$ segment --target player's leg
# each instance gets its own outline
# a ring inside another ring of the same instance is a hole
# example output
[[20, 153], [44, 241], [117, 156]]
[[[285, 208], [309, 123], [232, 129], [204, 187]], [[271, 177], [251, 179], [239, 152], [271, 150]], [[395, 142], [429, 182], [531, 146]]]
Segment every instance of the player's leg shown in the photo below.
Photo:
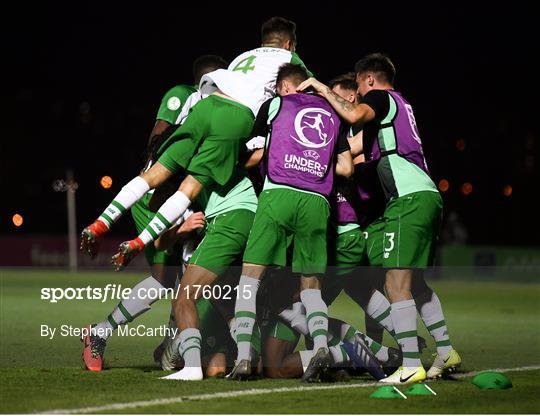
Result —
[[218, 275], [197, 265], [189, 264], [182, 278], [177, 296], [173, 304], [176, 324], [180, 331], [177, 343], [179, 352], [184, 362], [184, 368], [180, 371], [164, 378], [166, 379], [183, 380], [202, 380], [203, 376], [201, 357], [201, 352], [202, 336], [199, 327], [199, 318], [197, 310], [197, 300], [202, 297], [202, 291], [204, 286], [213, 284]]
[[[383, 380], [383, 382], [401, 383], [425, 380], [425, 371], [422, 366], [418, 344], [417, 335], [416, 306], [410, 290], [413, 271], [405, 253], [406, 248], [404, 243], [405, 237], [403, 232], [407, 225], [403, 223], [403, 217], [414, 214], [414, 208], [408, 206], [408, 213], [404, 198], [398, 198], [388, 204], [384, 214], [385, 222], [383, 237], [383, 267], [387, 266], [385, 285], [385, 290], [391, 305], [390, 316], [394, 325], [395, 337], [401, 348], [403, 360], [402, 365], [394, 374]], [[409, 245], [415, 242], [409, 240]]]
[[[365, 311], [366, 322], [371, 321], [377, 326], [377, 341], [373, 346], [382, 344], [382, 330], [387, 329], [393, 336], [393, 327], [390, 317], [390, 304], [383, 294], [373, 288], [372, 269], [360, 266], [368, 264], [367, 245], [367, 239], [368, 231], [364, 232], [358, 227], [339, 233], [336, 239], [333, 252], [329, 252], [334, 258], [334, 267], [331, 279], [328, 272], [324, 279], [323, 292], [323, 298], [329, 305], [333, 300], [332, 295], [337, 296], [336, 291], [333, 287], [340, 281], [347, 294]], [[385, 348], [379, 353], [386, 362], [387, 358]], [[373, 340], [369, 335], [366, 339]]]
[[[300, 378], [303, 373], [303, 368], [302, 359], [300, 353], [294, 352], [300, 336], [291, 326], [276, 319], [272, 319], [262, 331], [263, 345], [263, 363], [264, 375], [269, 378]], [[311, 357], [307, 358], [306, 367]]]
[[172, 176], [173, 172], [157, 162], [150, 170], [132, 180], [127, 184], [121, 190], [98, 218], [98, 219], [84, 229], [81, 235], [81, 244], [80, 248], [83, 253], [93, 257], [97, 254], [99, 238], [103, 236], [118, 219], [150, 190], [158, 186]]
[[360, 227], [356, 224], [352, 224], [344, 227], [357, 227], [343, 231], [339, 226], [336, 231], [331, 230], [328, 234], [327, 246], [328, 248], [328, 266], [325, 274], [322, 278], [322, 290], [321, 294], [324, 301], [329, 307], [353, 277], [358, 270], [356, 269], [361, 263], [364, 251], [362, 242], [363, 238], [360, 232]]
[[228, 351], [231, 345], [229, 327], [226, 319], [215, 305], [223, 302], [219, 299], [211, 300], [203, 298], [197, 302], [197, 311], [199, 318], [200, 331], [202, 338], [201, 352], [202, 358], [202, 364], [204, 371], [205, 377], [216, 377], [225, 375], [227, 368], [227, 359]]
[[124, 242], [119, 246], [118, 251], [111, 259], [116, 271], [122, 270], [137, 254], [144, 250], [147, 245], [155, 240], [177, 222], [181, 216], [185, 213], [191, 203], [199, 194], [203, 188], [203, 184], [192, 176], [188, 175], [182, 182], [178, 191], [168, 198], [138, 237], [133, 240]]
[[[127, 324], [150, 309], [151, 305], [159, 299], [167, 295], [167, 289], [173, 288], [179, 268], [180, 259], [178, 249], [169, 255], [165, 252], [156, 250], [152, 244], [145, 248], [145, 255], [152, 274], [140, 282], [132, 289], [130, 297], [121, 301], [106, 318], [96, 324], [90, 326], [90, 331], [83, 341], [85, 345], [83, 356], [85, 367], [93, 371], [100, 371], [102, 367], [103, 357], [107, 339], [119, 325]], [[132, 213], [137, 230], [142, 230], [153, 214], [149, 211], [147, 202], [152, 195], [146, 194], [141, 201], [137, 202], [132, 208]]]
[[[367, 271], [367, 279], [374, 290], [367, 303], [359, 303], [365, 306], [366, 315], [376, 321], [394, 337], [394, 332], [393, 323], [390, 314], [390, 304], [384, 294], [385, 271], [382, 267], [383, 261], [383, 248], [385, 228], [385, 221], [381, 218], [374, 221], [366, 227], [365, 233], [366, 239], [366, 245], [365, 245], [367, 261], [370, 267]], [[353, 286], [348, 288], [349, 294], [356, 297], [361, 295]], [[370, 335], [368, 331], [366, 326], [366, 334]]]
[[203, 295], [205, 286], [211, 286], [219, 275], [223, 274], [228, 267], [240, 258], [246, 243], [254, 216], [253, 212], [245, 209], [239, 209], [224, 213], [213, 218], [209, 219], [205, 237], [191, 257], [189, 265], [181, 281], [178, 296], [174, 303], [175, 317], [180, 333], [180, 341], [179, 350], [185, 362], [185, 366], [183, 370], [166, 378], [178, 380], [202, 380], [201, 357], [201, 333], [199, 327], [199, 316], [196, 306], [196, 301]]
[[302, 275], [301, 280], [301, 289], [300, 298], [306, 310], [308, 329], [310, 335], [313, 341], [313, 349], [314, 353], [302, 378], [302, 381], [311, 382], [318, 381], [321, 373], [332, 364], [331, 354], [329, 350], [327, 337], [328, 333], [328, 308], [321, 295], [321, 286], [319, 278], [315, 275], [309, 276]]
[[89, 330], [82, 340], [84, 344], [83, 359], [86, 368], [92, 371], [101, 371], [103, 366], [103, 357], [106, 345], [108, 339], [120, 325], [124, 325], [129, 323], [150, 309], [152, 304], [166, 295], [167, 291], [165, 287], [155, 278], [154, 274], [142, 280], [132, 288], [130, 296], [119, 303], [104, 320], [95, 324], [88, 326]]
[[419, 269], [415, 270], [413, 277], [411, 290], [419, 313], [426, 327], [436, 342], [437, 354], [433, 364], [427, 374], [430, 379], [442, 376], [445, 371], [454, 371], [461, 363], [461, 359], [458, 353], [452, 348], [440, 299], [426, 283], [424, 279], [423, 271], [425, 267], [432, 265], [435, 246], [438, 236], [442, 211], [442, 201], [440, 195], [435, 192], [419, 192], [414, 194], [411, 203], [416, 204], [419, 217], [411, 217], [408, 221], [422, 231], [416, 233], [415, 237], [417, 241], [417, 251], [416, 256]]
[[412, 289], [412, 293], [415, 300], [418, 312], [423, 322], [436, 344], [437, 353], [433, 363], [427, 373], [427, 378], [435, 378], [440, 377], [446, 372], [451, 372], [461, 365], [461, 359], [458, 353], [453, 347], [450, 338], [443, 312], [442, 305], [437, 295], [427, 284], [423, 276], [423, 270], [417, 270], [413, 276]]
[[[193, 156], [197, 151], [205, 135], [212, 111], [212, 107], [209, 103], [201, 102], [193, 110], [183, 125], [179, 127], [159, 150], [159, 160], [150, 169], [127, 184], [115, 198], [98, 219], [92, 224], [84, 229], [82, 235], [81, 250], [93, 257], [97, 251], [97, 239], [109, 230], [112, 224], [118, 220], [122, 214], [144, 195], [147, 191], [164, 183], [181, 169], [186, 169]], [[177, 195], [176, 199], [181, 199]]]
[[249, 378], [251, 373], [251, 353], [250, 349], [251, 337], [256, 318], [256, 299], [260, 280], [263, 275], [267, 265], [275, 265], [286, 266], [287, 243], [286, 230], [291, 228], [292, 210], [290, 206], [284, 207], [290, 202], [283, 199], [280, 190], [262, 191], [260, 196], [256, 214], [244, 254], [242, 272], [238, 288], [235, 306], [235, 319], [238, 353], [235, 366], [227, 378], [233, 380], [239, 380]]
[[[328, 347], [333, 363], [331, 372], [325, 371], [318, 375], [318, 380], [336, 381], [339, 376], [339, 369], [351, 365], [356, 369], [366, 370], [377, 379], [385, 377], [380, 364], [364, 342], [362, 338], [358, 338], [358, 334], [364, 335], [345, 322], [329, 318]], [[266, 337], [264, 354], [266, 375], [272, 378], [288, 378], [303, 377], [310, 367], [311, 362], [317, 351], [310, 349], [293, 352], [298, 340], [299, 333], [293, 330], [291, 326], [283, 322], [277, 321], [274, 325], [270, 326], [270, 337]]]
[[317, 381], [322, 371], [328, 367], [332, 361], [327, 341], [328, 325], [328, 308], [322, 297], [320, 276], [325, 273], [327, 262], [327, 227], [329, 215], [329, 207], [327, 201], [319, 196], [295, 191], [290, 197], [296, 199], [296, 215], [294, 227], [295, 232], [292, 265], [292, 272], [301, 273], [301, 287], [300, 298], [306, 310], [308, 329], [314, 344], [313, 349], [315, 353], [302, 377], [302, 381], [309, 382]]
[[[227, 184], [238, 170], [238, 161], [241, 147], [244, 143], [245, 138], [249, 136], [253, 125], [253, 114], [248, 108], [238, 103], [219, 97], [210, 96], [198, 104], [188, 118], [190, 125], [199, 123], [197, 129], [197, 134], [203, 137], [196, 148], [196, 153], [188, 159], [184, 154], [179, 165], [186, 168], [189, 174], [183, 181], [178, 191], [169, 198], [161, 207], [146, 229], [135, 239], [121, 244], [117, 255], [112, 258], [117, 269], [121, 269], [150, 242], [154, 240], [182, 216], [191, 203], [205, 187], [215, 184], [223, 186]], [[164, 155], [158, 160], [164, 164], [168, 163]], [[172, 162], [177, 163], [179, 158], [175, 158]]]
[[385, 289], [391, 303], [391, 310], [390, 315], [394, 325], [395, 333], [395, 337], [401, 347], [402, 355], [402, 367], [392, 375], [382, 381], [384, 382], [395, 383], [401, 383], [425, 380], [425, 371], [420, 360], [420, 355], [417, 334], [416, 309], [414, 301], [410, 292], [412, 273], [412, 269], [392, 269], [387, 271]]
[[[377, 342], [382, 343], [384, 332], [384, 328], [388, 330], [392, 336], [394, 335], [393, 326], [389, 315], [390, 309], [390, 305], [388, 301], [384, 296], [384, 279], [385, 281], [384, 271], [377, 268], [367, 267], [364, 269], [374, 291], [368, 302], [366, 309], [365, 319], [366, 335]], [[389, 313], [385, 319], [385, 313]]]
[[[377, 295], [372, 294], [371, 282], [366, 275], [366, 268], [360, 267], [367, 263], [366, 247], [366, 236], [357, 224], [351, 224], [347, 226], [338, 227], [336, 238], [328, 241], [330, 263], [334, 267], [329, 267], [323, 279], [322, 298], [329, 306], [344, 288], [347, 294], [363, 308], [372, 313], [376, 311], [373, 305], [378, 299]], [[382, 363], [388, 362], [390, 358], [388, 347], [353, 329], [348, 340], [352, 343], [356, 342], [368, 345], [371, 350]], [[352, 328], [347, 324], [342, 323], [347, 326], [343, 335]], [[340, 329], [333, 328], [333, 333], [339, 333]], [[383, 297], [388, 304], [388, 315], [390, 307], [388, 301]], [[370, 296], [375, 298], [370, 304]]]
[[[293, 352], [299, 340], [299, 333], [293, 330], [291, 326], [278, 320], [274, 320], [264, 329], [263, 334], [264, 346], [263, 351], [265, 376], [272, 378], [299, 378], [303, 376], [316, 352], [313, 350], [304, 350]], [[351, 362], [350, 353], [356, 360], [361, 359], [364, 367], [378, 365], [372, 356], [370, 362], [366, 361], [367, 352], [365, 347], [364, 353], [362, 359], [360, 356], [352, 345], [348, 353], [344, 347], [344, 338], [340, 337], [339, 333], [342, 325], [346, 325], [343, 321], [332, 321], [332, 330], [337, 331], [335, 335], [329, 335], [328, 345], [336, 369], [344, 366]], [[346, 341], [350, 344], [354, 341], [354, 330], [351, 331], [350, 340]], [[379, 366], [379, 378], [384, 376]], [[346, 336], [344, 332], [343, 337]]]
[[[181, 171], [185, 171], [191, 160], [195, 155], [204, 139], [211, 114], [211, 108], [201, 102], [192, 112], [185, 122], [169, 139], [160, 150], [160, 156], [155, 165], [141, 176], [152, 185], [158, 186], [152, 182], [159, 179], [159, 184], [163, 183], [175, 173]], [[177, 191], [165, 201], [136, 239], [122, 243], [117, 254], [112, 257], [116, 270], [122, 269], [136, 255], [144, 249], [145, 245], [156, 239], [181, 217], [202, 189], [202, 183], [189, 174], [181, 183]], [[167, 177], [155, 176], [162, 171], [170, 172]]]
[[[329, 331], [328, 344], [334, 362], [334, 366], [338, 367], [348, 363], [356, 370], [368, 371], [372, 376], [378, 380], [384, 377], [383, 366], [385, 363], [379, 359], [372, 351], [372, 346], [370, 345], [367, 336], [350, 324], [335, 318], [329, 318]], [[379, 350], [384, 349], [388, 350], [388, 347], [378, 345]], [[395, 355], [394, 350], [391, 355]]]
[[388, 269], [386, 277], [385, 288], [391, 304], [391, 316], [394, 324], [395, 336], [402, 348], [403, 356], [403, 366], [391, 376], [384, 380], [391, 382], [410, 382], [425, 378], [426, 374], [421, 363], [418, 345], [416, 317], [416, 304], [412, 296], [411, 290], [413, 270], [427, 267], [430, 263], [432, 256], [434, 244], [434, 227], [438, 227], [441, 212], [442, 202], [439, 194], [435, 192], [417, 192], [397, 198], [389, 203], [385, 211], [385, 227], [383, 239], [383, 267]]

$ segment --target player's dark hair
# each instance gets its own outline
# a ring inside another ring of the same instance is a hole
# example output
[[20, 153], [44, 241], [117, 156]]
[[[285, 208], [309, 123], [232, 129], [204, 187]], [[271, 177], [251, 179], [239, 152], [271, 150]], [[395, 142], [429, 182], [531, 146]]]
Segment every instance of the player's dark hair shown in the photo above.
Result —
[[354, 72], [350, 72], [338, 76], [332, 79], [329, 83], [329, 88], [332, 89], [336, 86], [339, 86], [344, 89], [349, 90], [356, 92], [357, 88], [356, 77]]
[[283, 43], [285, 41], [290, 40], [294, 44], [296, 44], [296, 25], [294, 22], [284, 18], [276, 16], [267, 20], [262, 24], [261, 33], [262, 45], [275, 45]]
[[302, 66], [298, 64], [286, 63], [281, 65], [278, 71], [276, 81], [276, 85], [279, 85], [285, 78], [297, 85], [309, 78], [306, 69]]
[[199, 82], [202, 76], [207, 73], [219, 69], [225, 69], [228, 67], [228, 63], [225, 59], [220, 56], [214, 55], [208, 54], [210, 55], [203, 55], [197, 58], [193, 63], [192, 69], [193, 77], [195, 84], [199, 84]]
[[393, 86], [396, 71], [394, 65], [388, 56], [381, 53], [372, 53], [359, 60], [355, 65], [355, 70], [356, 74], [364, 74], [368, 72], [373, 72], [375, 76], [379, 81], [388, 83]]

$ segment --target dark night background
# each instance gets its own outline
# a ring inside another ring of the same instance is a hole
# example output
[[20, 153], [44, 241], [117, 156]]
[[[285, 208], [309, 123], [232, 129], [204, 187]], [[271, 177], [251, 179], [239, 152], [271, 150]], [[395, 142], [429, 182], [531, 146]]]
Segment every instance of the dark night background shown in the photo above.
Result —
[[[267, 18], [277, 14], [297, 22], [298, 54], [322, 82], [353, 68], [355, 62], [366, 53], [380, 51], [388, 53], [397, 67], [397, 87], [413, 105], [431, 172], [436, 183], [447, 178], [451, 188], [443, 194], [446, 213], [456, 211], [468, 231], [469, 244], [538, 245], [539, 217], [532, 196], [538, 189], [539, 154], [538, 99], [532, 92], [537, 81], [538, 34], [532, 6], [512, 2], [502, 6], [476, 6], [456, 3], [414, 7], [404, 1], [399, 7], [355, 1], [332, 4], [324, 9], [322, 3], [232, 3], [228, 6], [191, 8], [180, 2], [129, 4], [86, 2], [73, 7], [57, 4], [4, 12], [2, 115], [0, 149], [0, 184], [2, 188], [0, 234], [66, 234], [65, 194], [52, 191], [53, 180], [64, 177], [66, 168], [73, 168], [78, 185], [77, 198], [78, 230], [96, 218], [118, 190], [141, 169], [142, 154], [162, 96], [173, 85], [191, 82], [191, 63], [199, 54], [214, 53], [231, 60], [240, 53], [260, 45], [260, 24]], [[121, 220], [114, 232], [133, 235], [131, 220]], [[103, 174], [113, 177], [113, 187], [107, 190], [98, 185]], [[24, 224], [17, 229], [11, 222], [15, 212], [24, 216]], [[473, 192], [466, 197], [459, 189], [467, 181], [473, 185]], [[503, 195], [504, 185], [512, 185], [512, 196]]]

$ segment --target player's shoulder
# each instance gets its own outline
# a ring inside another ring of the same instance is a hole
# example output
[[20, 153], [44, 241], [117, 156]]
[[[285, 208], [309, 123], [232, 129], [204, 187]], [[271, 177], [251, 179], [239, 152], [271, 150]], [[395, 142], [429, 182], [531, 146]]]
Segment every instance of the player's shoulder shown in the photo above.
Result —
[[192, 85], [183, 84], [179, 84], [175, 86], [174, 86], [168, 90], [167, 91], [165, 95], [166, 96], [173, 96], [175, 95], [188, 96], [197, 91], [196, 87]]
[[388, 92], [387, 90], [383, 89], [372, 89], [365, 94], [363, 98], [373, 97], [382, 96], [387, 97], [389, 93]]
[[185, 84], [179, 84], [169, 89], [165, 94], [162, 99], [162, 109], [166, 105], [167, 109], [171, 111], [177, 111], [184, 105], [187, 100], [193, 93], [197, 92], [197, 90], [194, 86]]
[[388, 91], [383, 89], [373, 89], [366, 93], [362, 98], [362, 103], [366, 104], [372, 107], [374, 106], [379, 106], [387, 103], [390, 95]]

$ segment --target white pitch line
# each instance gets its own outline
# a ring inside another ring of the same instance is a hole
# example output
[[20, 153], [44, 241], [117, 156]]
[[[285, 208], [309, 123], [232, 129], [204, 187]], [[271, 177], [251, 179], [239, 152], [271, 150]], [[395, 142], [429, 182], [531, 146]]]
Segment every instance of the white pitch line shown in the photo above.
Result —
[[[179, 397], [157, 399], [104, 405], [71, 409], [56, 409], [38, 413], [43, 414], [74, 414], [103, 412], [161, 405], [182, 403], [188, 401], [204, 401], [213, 399], [242, 397], [247, 396], [280, 393], [325, 390], [360, 388], [379, 386], [383, 384], [376, 382], [358, 383], [338, 384], [315, 386], [306, 386], [260, 389], [237, 390]], [[453, 377], [459, 379], [472, 377], [484, 371], [511, 372], [518, 372], [536, 370], [540, 369], [540, 365], [539, 365], [512, 368], [499, 368], [454, 374]], [[175, 381], [169, 381], [170, 383]]]

